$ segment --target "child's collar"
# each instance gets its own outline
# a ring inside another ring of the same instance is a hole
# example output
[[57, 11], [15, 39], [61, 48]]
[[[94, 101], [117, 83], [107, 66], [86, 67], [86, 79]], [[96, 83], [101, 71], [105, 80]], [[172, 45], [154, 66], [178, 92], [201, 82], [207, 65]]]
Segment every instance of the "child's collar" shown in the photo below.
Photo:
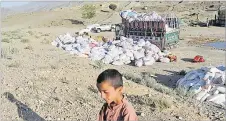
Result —
[[118, 104], [117, 104], [114, 102], [113, 102], [109, 104], [107, 104], [107, 107], [110, 109], [114, 109], [121, 105], [122, 104], [126, 102], [126, 96], [124, 95], [122, 95], [122, 100], [121, 98], [122, 103]]

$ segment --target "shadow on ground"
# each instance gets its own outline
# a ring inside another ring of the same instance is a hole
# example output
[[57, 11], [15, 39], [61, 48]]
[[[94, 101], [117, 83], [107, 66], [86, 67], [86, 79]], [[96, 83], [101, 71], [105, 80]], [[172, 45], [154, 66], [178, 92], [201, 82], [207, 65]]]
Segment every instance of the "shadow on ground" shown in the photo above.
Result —
[[83, 21], [81, 21], [73, 19], [63, 19], [69, 21], [73, 24], [77, 24], [76, 25], [80, 24], [84, 25]]
[[18, 100], [9, 92], [6, 92], [2, 94], [6, 97], [4, 98], [6, 98], [12, 103], [14, 103], [17, 107], [17, 109], [19, 117], [23, 119], [23, 121], [46, 121], [36, 113], [26, 105], [22, 103], [22, 102]]
[[185, 61], [186, 62], [191, 62], [192, 64], [193, 60], [194, 59], [188, 58], [182, 58], [181, 60]]
[[176, 84], [178, 80], [184, 76], [185, 75], [180, 75], [180, 73], [176, 71], [167, 70], [163, 70], [172, 74], [167, 75], [165, 74], [155, 74], [156, 77], [154, 77], [158, 82], [159, 83], [160, 83], [170, 88], [176, 88]]

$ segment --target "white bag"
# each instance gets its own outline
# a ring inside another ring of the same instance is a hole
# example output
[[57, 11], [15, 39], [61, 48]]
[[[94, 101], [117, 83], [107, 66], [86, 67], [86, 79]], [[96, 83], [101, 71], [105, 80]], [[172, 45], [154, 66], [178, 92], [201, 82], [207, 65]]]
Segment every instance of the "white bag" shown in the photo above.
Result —
[[222, 85], [223, 86], [217, 86], [216, 89], [221, 93], [225, 94], [226, 92], [226, 87]]
[[72, 45], [66, 45], [65, 48], [66, 51], [70, 51], [74, 49], [73, 48]]
[[144, 39], [140, 39], [137, 44], [139, 44], [137, 45], [141, 47], [145, 46], [145, 40]]
[[143, 57], [144, 57], [144, 52], [133, 51], [135, 52], [132, 54], [134, 54], [134, 58], [137, 60]]
[[218, 95], [214, 95], [207, 97], [207, 101], [213, 102], [217, 104], [223, 104], [225, 101], [225, 94], [216, 94]]
[[156, 62], [155, 61], [153, 58], [152, 60], [148, 60], [144, 61], [144, 64], [145, 66], [152, 65]]
[[212, 81], [214, 84], [224, 84], [224, 77], [223, 73], [216, 72], [214, 77]]
[[133, 52], [129, 50], [126, 50], [125, 54], [127, 55], [125, 56], [133, 57]]
[[135, 66], [140, 67], [143, 65], [143, 61], [142, 58], [135, 61]]
[[165, 63], [169, 63], [170, 61], [170, 59], [168, 58], [161, 58], [160, 61], [161, 62]]
[[208, 96], [209, 98], [210, 95], [211, 94], [207, 93], [199, 100], [202, 102], [206, 100]]
[[[169, 63], [170, 62], [169, 58], [162, 58], [162, 61], [160, 62]], [[156, 52], [153, 57], [155, 60], [156, 61], [160, 60], [159, 59], [159, 56]]]
[[107, 55], [102, 59], [102, 61], [103, 63], [108, 64], [112, 62], [113, 62], [113, 60], [111, 56]]
[[113, 61], [118, 61], [120, 58], [120, 56], [117, 56], [113, 58]]
[[57, 46], [58, 44], [58, 42], [56, 41], [54, 41], [50, 43], [54, 46]]
[[122, 65], [125, 64], [121, 61], [115, 61], [111, 64], [116, 65]]
[[125, 55], [127, 54], [120, 54], [119, 56], [120, 60], [125, 60], [127, 56]]
[[76, 56], [78, 53], [78, 51], [77, 50], [74, 50], [70, 51], [70, 54], [74, 54], [73, 55], [75, 54]]
[[150, 46], [152, 44], [148, 41], [146, 41], [145, 44], [146, 46]]
[[203, 90], [201, 91], [196, 95], [196, 99], [199, 100], [200, 100], [207, 94], [207, 90]]

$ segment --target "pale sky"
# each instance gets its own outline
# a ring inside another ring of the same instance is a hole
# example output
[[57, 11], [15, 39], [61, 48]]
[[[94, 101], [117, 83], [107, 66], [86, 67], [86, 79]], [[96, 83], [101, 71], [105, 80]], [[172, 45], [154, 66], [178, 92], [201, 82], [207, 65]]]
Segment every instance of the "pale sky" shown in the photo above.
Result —
[[22, 2], [16, 1], [18, 2], [9, 1], [5, 2], [7, 1], [1, 1], [1, 7], [9, 8], [17, 6], [21, 6], [28, 3], [30, 2]]

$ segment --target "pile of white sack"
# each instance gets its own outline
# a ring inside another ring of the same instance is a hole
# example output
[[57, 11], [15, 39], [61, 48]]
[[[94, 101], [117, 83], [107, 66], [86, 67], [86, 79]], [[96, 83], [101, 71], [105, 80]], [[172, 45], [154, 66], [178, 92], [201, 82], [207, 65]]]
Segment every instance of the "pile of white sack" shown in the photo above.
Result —
[[224, 109], [226, 104], [225, 97], [226, 92], [225, 79], [225, 73], [226, 71], [225, 66], [220, 66], [216, 67], [203, 67], [203, 68], [191, 71], [184, 76], [183, 78], [179, 79], [177, 83], [177, 87], [182, 88], [184, 88], [187, 92], [191, 91], [195, 93], [195, 98], [203, 102], [204, 101], [209, 101], [220, 105], [224, 107]]
[[72, 36], [68, 33], [64, 34], [66, 35], [61, 35], [54, 40], [51, 44], [56, 47], [61, 48], [71, 53], [72, 54], [79, 55], [77, 56], [82, 56], [89, 55], [90, 53], [91, 47], [94, 46], [99, 46], [101, 43], [96, 42], [94, 39], [86, 37], [78, 36], [72, 37], [74, 36]]
[[138, 13], [134, 11], [131, 10], [128, 10], [120, 12], [120, 16], [125, 19], [129, 20], [129, 22], [137, 20], [140, 21], [165, 21], [165, 19], [163, 18], [154, 11], [149, 13]]
[[119, 65], [130, 64], [132, 61], [135, 66], [139, 67], [153, 64], [157, 61], [163, 62], [166, 63], [170, 62], [169, 58], [165, 57], [170, 53], [162, 53], [160, 49], [155, 45], [150, 43], [149, 41], [145, 41], [144, 39], [140, 39], [139, 41], [133, 41], [135, 40], [129, 38], [121, 37], [121, 40], [114, 41], [103, 43], [105, 42], [96, 42], [96, 41], [92, 39], [87, 37], [87, 38], [81, 36], [73, 37], [69, 34], [65, 34], [67, 35], [60, 35], [57, 39], [52, 42], [52, 45], [63, 49], [70, 52], [72, 54], [78, 55], [79, 56], [83, 56], [85, 55], [94, 61], [99, 60], [107, 64]]

